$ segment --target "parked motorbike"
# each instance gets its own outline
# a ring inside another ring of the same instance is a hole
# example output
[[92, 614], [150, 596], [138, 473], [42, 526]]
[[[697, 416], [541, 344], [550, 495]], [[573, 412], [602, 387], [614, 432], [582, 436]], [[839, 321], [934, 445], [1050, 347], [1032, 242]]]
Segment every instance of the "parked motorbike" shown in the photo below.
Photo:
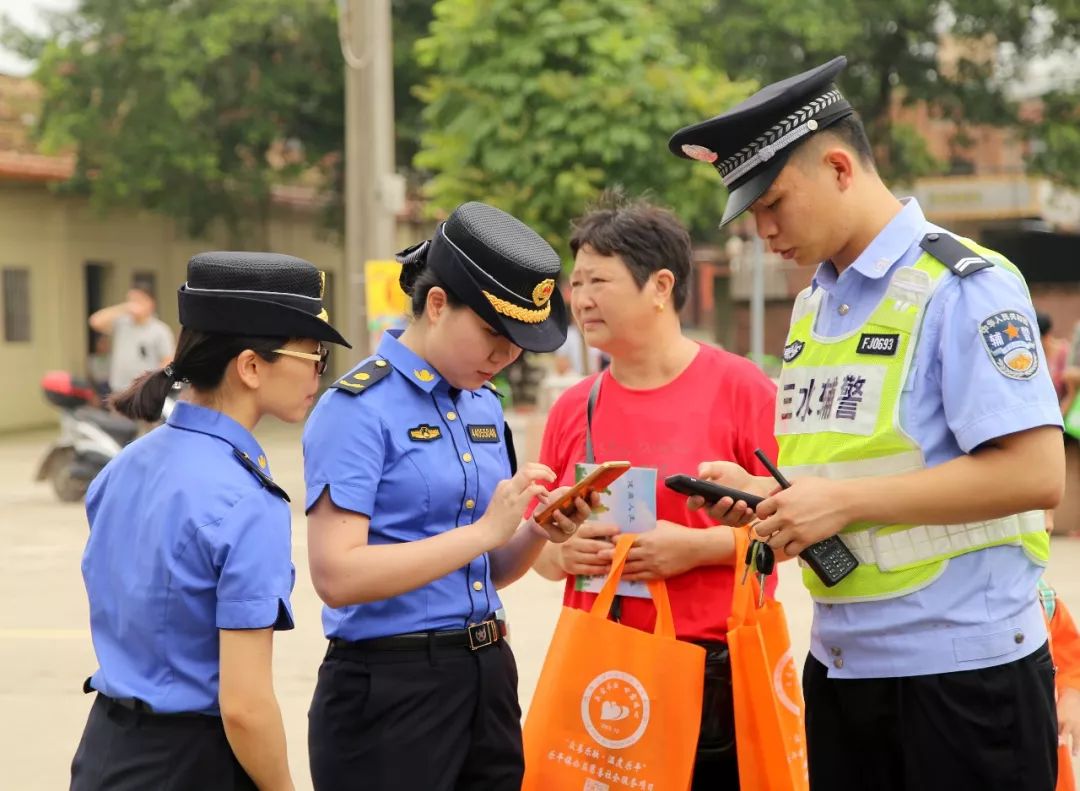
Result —
[[[37, 471], [36, 480], [41, 481], [49, 480], [58, 498], [65, 502], [76, 502], [83, 499], [91, 481], [122, 448], [137, 437], [140, 428], [137, 422], [101, 407], [97, 393], [89, 382], [71, 376], [68, 372], [54, 371], [46, 374], [40, 383], [46, 399], [61, 410], [60, 435], [50, 446]], [[163, 414], [164, 418], [171, 409], [174, 399], [171, 394]]]

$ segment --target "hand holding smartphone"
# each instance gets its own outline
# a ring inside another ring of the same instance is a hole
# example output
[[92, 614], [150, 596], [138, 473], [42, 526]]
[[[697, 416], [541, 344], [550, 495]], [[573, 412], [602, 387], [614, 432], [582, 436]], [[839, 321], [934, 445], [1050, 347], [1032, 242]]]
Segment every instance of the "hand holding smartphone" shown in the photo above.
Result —
[[604, 491], [613, 482], [629, 470], [631, 466], [630, 462], [624, 461], [603, 462], [585, 477], [557, 499], [547, 504], [544, 508], [533, 515], [533, 521], [542, 526], [550, 523], [556, 511], [566, 511], [571, 508], [575, 500], [580, 497], [588, 502], [592, 493]]
[[725, 497], [729, 497], [735, 502], [744, 501], [749, 508], [754, 509], [763, 501], [763, 497], [693, 477], [688, 475], [679, 474], [670, 476], [665, 479], [665, 485], [674, 491], [687, 496], [700, 496], [710, 505], [714, 505]]

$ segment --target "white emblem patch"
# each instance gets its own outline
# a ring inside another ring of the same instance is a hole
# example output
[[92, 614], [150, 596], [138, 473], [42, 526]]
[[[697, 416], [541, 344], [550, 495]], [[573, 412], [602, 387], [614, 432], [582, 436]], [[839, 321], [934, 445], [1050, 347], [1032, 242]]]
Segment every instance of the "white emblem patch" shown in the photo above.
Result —
[[1028, 319], [1023, 313], [1016, 311], [1003, 311], [992, 315], [980, 322], [979, 331], [981, 339], [996, 369], [1003, 375], [1011, 379], [1022, 380], [1030, 379], [1037, 373], [1039, 365], [1039, 352], [1035, 334]]

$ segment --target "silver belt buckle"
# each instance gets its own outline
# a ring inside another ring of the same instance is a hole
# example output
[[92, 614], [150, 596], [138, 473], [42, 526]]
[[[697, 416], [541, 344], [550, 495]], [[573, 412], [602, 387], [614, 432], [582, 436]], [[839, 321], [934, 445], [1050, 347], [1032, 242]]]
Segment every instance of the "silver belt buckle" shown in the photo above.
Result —
[[470, 650], [475, 651], [495, 643], [499, 638], [499, 632], [496, 620], [489, 620], [481, 623], [469, 626], [467, 630]]

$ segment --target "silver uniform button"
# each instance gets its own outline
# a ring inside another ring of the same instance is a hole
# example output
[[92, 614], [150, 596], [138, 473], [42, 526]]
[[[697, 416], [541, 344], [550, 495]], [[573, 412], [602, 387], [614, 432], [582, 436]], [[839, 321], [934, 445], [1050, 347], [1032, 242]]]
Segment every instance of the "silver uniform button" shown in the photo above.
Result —
[[841, 657], [834, 660], [833, 664], [836, 669], [842, 669], [844, 665], [844, 661]]
[[831, 653], [834, 657], [838, 657], [842, 656], [842, 649], [839, 647], [831, 647]]
[[1024, 642], [1026, 636], [1021, 632], [1017, 632], [1014, 636], [1014, 640], [1016, 644], [1020, 644]]
[[846, 304], [841, 304], [838, 308], [838, 313], [841, 315], [845, 315], [850, 311], [850, 306]]

